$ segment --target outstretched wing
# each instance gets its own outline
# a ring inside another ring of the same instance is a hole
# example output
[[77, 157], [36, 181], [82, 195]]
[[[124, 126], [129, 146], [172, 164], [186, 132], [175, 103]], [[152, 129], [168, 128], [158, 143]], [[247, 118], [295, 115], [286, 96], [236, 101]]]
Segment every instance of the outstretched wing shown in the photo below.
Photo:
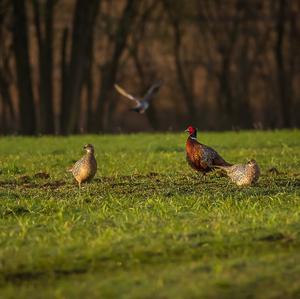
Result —
[[115, 84], [114, 85], [115, 89], [122, 95], [131, 100], [137, 102], [135, 103], [139, 104], [139, 100], [130, 94], [128, 93], [122, 88], [119, 85]]
[[149, 101], [159, 90], [163, 82], [164, 81], [160, 80], [156, 82], [152, 85], [151, 86], [146, 93], [143, 99], [145, 101]]

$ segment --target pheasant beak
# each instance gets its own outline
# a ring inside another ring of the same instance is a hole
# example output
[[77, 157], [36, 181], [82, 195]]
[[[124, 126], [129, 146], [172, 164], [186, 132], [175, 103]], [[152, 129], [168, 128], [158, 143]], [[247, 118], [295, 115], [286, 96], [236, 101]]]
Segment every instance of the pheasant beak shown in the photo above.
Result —
[[187, 129], [183, 132], [189, 132], [189, 130]]

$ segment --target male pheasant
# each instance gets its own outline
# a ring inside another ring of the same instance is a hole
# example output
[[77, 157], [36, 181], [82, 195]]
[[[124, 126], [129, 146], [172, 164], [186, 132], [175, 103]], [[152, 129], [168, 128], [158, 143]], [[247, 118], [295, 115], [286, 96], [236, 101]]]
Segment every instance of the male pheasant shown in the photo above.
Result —
[[142, 114], [149, 108], [149, 102], [153, 97], [159, 90], [163, 82], [164, 81], [157, 81], [150, 87], [146, 93], [143, 98], [138, 98], [134, 96], [133, 96], [124, 90], [123, 88], [116, 84], [114, 85], [116, 90], [122, 95], [127, 98], [135, 102], [136, 106], [132, 108], [129, 110]]
[[225, 171], [228, 177], [231, 178], [232, 182], [233, 182], [239, 186], [247, 186], [252, 184], [256, 182], [258, 179], [260, 175], [260, 171], [259, 167], [257, 163], [254, 159], [250, 159], [246, 164], [237, 164], [230, 166], [217, 166], [217, 168], [219, 168]]
[[192, 168], [200, 172], [204, 175], [214, 169], [215, 166], [231, 166], [231, 164], [225, 161], [215, 150], [210, 147], [200, 143], [197, 140], [197, 129], [191, 126], [189, 126], [186, 131], [190, 134], [186, 142], [186, 157], [187, 161]]
[[91, 180], [95, 175], [97, 170], [97, 164], [96, 160], [94, 156], [94, 149], [93, 145], [89, 144], [88, 144], [83, 147], [83, 148], [86, 152], [86, 154], [79, 160], [75, 163], [73, 167], [69, 170], [73, 175], [75, 179], [78, 183], [79, 188], [81, 187], [81, 183], [87, 182]]

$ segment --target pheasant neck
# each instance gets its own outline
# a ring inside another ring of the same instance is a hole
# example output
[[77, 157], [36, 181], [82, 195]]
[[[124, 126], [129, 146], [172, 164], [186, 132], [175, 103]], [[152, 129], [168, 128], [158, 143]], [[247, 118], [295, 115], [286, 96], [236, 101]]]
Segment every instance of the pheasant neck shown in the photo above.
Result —
[[190, 134], [190, 138], [193, 140], [196, 140], [197, 138], [197, 132], [196, 131]]

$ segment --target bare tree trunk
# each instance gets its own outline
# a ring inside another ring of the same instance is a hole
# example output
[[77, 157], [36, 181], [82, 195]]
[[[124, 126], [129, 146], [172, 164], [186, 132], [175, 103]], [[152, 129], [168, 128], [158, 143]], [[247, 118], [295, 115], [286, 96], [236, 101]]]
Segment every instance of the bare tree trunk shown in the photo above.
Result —
[[[67, 63], [67, 48], [68, 38], [69, 32], [67, 27], [63, 29], [63, 33], [61, 39], [60, 58], [61, 58], [60, 65], [61, 82], [60, 87], [60, 118], [58, 124], [58, 128], [57, 128], [59, 133], [62, 133], [62, 123], [66, 121], [65, 120], [62, 116], [63, 114], [62, 110], [64, 105], [66, 105], [65, 100], [66, 102], [66, 91], [67, 71], [68, 66]], [[68, 112], [64, 112], [65, 115]], [[67, 108], [66, 106], [65, 109]]]
[[[153, 13], [160, 3], [160, 0], [153, 0], [144, 8], [142, 8], [141, 12], [143, 13], [139, 14], [138, 21], [136, 22], [134, 31], [135, 33], [132, 37], [132, 42], [129, 48], [128, 46], [129, 53], [133, 60], [134, 65], [138, 76], [140, 80], [141, 86], [140, 90], [141, 94], [153, 83], [156, 78], [157, 81], [156, 71], [157, 67], [154, 62], [149, 60], [145, 61], [144, 57], [140, 57], [140, 45], [143, 44], [143, 40], [149, 19], [153, 14]], [[145, 114], [148, 120], [150, 127], [155, 130], [159, 129], [157, 114], [155, 104], [152, 103], [147, 110]], [[146, 64], [147, 71], [145, 73], [144, 68]]]
[[[33, 0], [34, 14], [36, 33], [38, 42], [39, 58], [39, 79], [40, 77], [39, 86], [40, 114], [41, 126], [41, 132], [47, 134], [54, 134], [54, 124], [53, 101], [53, 80], [52, 76], [53, 72], [53, 55], [52, 51], [53, 45], [52, 41], [53, 39], [53, 13], [55, 2], [51, 0], [47, 0], [42, 10], [45, 11], [45, 15], [44, 26], [42, 26], [40, 17], [41, 13], [40, 14], [41, 9], [40, 4], [38, 0]], [[44, 32], [42, 32], [42, 27], [44, 27]]]
[[[5, 123], [6, 130], [5, 128], [4, 132], [7, 132], [8, 127], [13, 127], [15, 122], [15, 114], [12, 102], [12, 99], [9, 87], [9, 83], [5, 77], [2, 73], [2, 71], [0, 71], [0, 94], [2, 98], [3, 106], [3, 110], [5, 110], [5, 116], [3, 120]], [[10, 125], [6, 122], [10, 119]]]
[[25, 1], [21, 0], [13, 0], [13, 13], [14, 17], [13, 24], [13, 37], [14, 41], [13, 45], [16, 63], [17, 80], [17, 84], [19, 97], [19, 105], [21, 125], [20, 131], [22, 134], [31, 135], [36, 133], [36, 126], [35, 109], [33, 95], [30, 64], [29, 57], [28, 39], [26, 10], [25, 5]]
[[116, 30], [115, 39], [115, 43], [113, 49], [111, 58], [109, 60], [103, 68], [100, 85], [101, 86], [98, 99], [97, 105], [96, 114], [94, 118], [95, 122], [95, 131], [103, 131], [105, 128], [105, 120], [104, 118], [105, 104], [109, 97], [113, 87], [118, 69], [121, 56], [126, 46], [127, 38], [130, 33], [131, 27], [134, 20], [136, 16], [139, 0], [128, 0], [126, 5], [123, 11], [122, 16], [119, 22]]
[[[147, 87], [148, 89], [149, 87], [150, 86], [147, 84], [147, 80], [150, 84], [154, 83], [146, 79], [146, 77], [145, 73], [143, 69], [142, 63], [140, 60], [138, 53], [138, 48], [133, 50], [132, 55], [137, 73], [141, 81], [141, 92], [145, 92]], [[147, 110], [146, 113], [147, 118], [150, 125], [152, 129], [157, 130], [159, 129], [159, 126], [155, 105], [152, 103]]]
[[184, 68], [182, 64], [181, 56], [180, 54], [181, 50], [182, 38], [181, 40], [182, 34], [180, 30], [180, 26], [179, 19], [175, 12], [172, 9], [172, 3], [167, 0], [164, 0], [164, 4], [170, 19], [171, 24], [173, 28], [174, 36], [174, 44], [173, 49], [175, 64], [178, 83], [181, 88], [182, 93], [188, 110], [191, 123], [196, 123], [197, 119], [197, 113], [192, 87], [189, 85], [185, 75]]
[[291, 123], [290, 114], [290, 105], [291, 103], [290, 94], [288, 93], [286, 75], [285, 64], [284, 59], [285, 61], [284, 44], [285, 31], [286, 13], [286, 7], [288, 4], [286, 0], [279, 0], [278, 12], [276, 30], [277, 28], [277, 38], [275, 47], [275, 51], [277, 67], [277, 76], [279, 92], [279, 101], [280, 105], [283, 124], [284, 127], [290, 127]]
[[233, 99], [230, 88], [230, 69], [229, 71], [230, 63], [230, 57], [228, 57], [232, 54], [230, 52], [228, 53], [223, 53], [221, 71], [218, 77], [219, 81], [219, 93], [218, 97], [219, 107], [219, 119], [223, 129], [225, 125], [227, 127], [225, 128], [230, 128], [229, 124], [230, 120], [230, 116], [232, 115], [232, 103]]
[[[257, 80], [257, 76], [253, 76], [254, 71], [261, 59], [262, 54], [266, 52], [266, 45], [268, 44], [270, 36], [272, 32], [272, 28], [271, 24], [269, 29], [267, 25], [263, 26], [266, 27], [262, 30], [257, 23], [253, 22], [248, 22], [245, 20], [243, 26], [243, 30], [241, 36], [243, 40], [242, 44], [239, 48], [239, 60], [236, 62], [239, 66], [240, 71], [237, 75], [235, 81], [239, 80], [239, 83], [236, 89], [241, 91], [237, 95], [239, 101], [237, 101], [238, 105], [235, 106], [236, 123], [242, 125], [246, 128], [252, 127], [253, 123], [253, 116], [250, 110], [250, 86], [254, 80]], [[241, 7], [245, 10], [245, 19], [249, 19], [251, 13], [253, 17], [253, 12], [249, 12], [247, 8], [246, 2], [240, 3]], [[253, 32], [256, 36], [255, 43], [251, 48], [250, 40], [251, 36], [250, 36], [249, 32]], [[251, 59], [249, 54], [252, 50], [253, 54]]]
[[73, 22], [73, 26], [72, 43], [70, 63], [66, 70], [65, 82], [62, 101], [61, 112], [61, 127], [62, 133], [67, 134], [74, 133], [76, 128], [76, 124], [78, 120], [81, 95], [82, 88], [84, 80], [86, 62], [88, 58], [88, 48], [93, 36], [94, 23], [97, 15], [100, 1], [98, 0], [77, 0], [75, 10]]
[[297, 19], [299, 22], [300, 12], [300, 7], [298, 7], [298, 12], [296, 11], [294, 12], [289, 6], [289, 15], [290, 13], [289, 22], [289, 26], [290, 30], [289, 35], [289, 62], [288, 60], [290, 76], [288, 82], [288, 86], [289, 86], [292, 111], [293, 121], [292, 126], [300, 127], [300, 119], [299, 115], [300, 107], [300, 90], [294, 87], [295, 79], [300, 72], [300, 55], [299, 51], [300, 31], [300, 26], [297, 26]]
[[[2, 102], [2, 114], [1, 118], [2, 122], [1, 128], [3, 134], [9, 133], [10, 130], [15, 129], [15, 115], [10, 88], [12, 82], [12, 78], [10, 62], [11, 55], [13, 55], [13, 51], [11, 45], [4, 42], [0, 43], [0, 95]], [[11, 5], [8, 1], [0, 0], [0, 40], [5, 41], [6, 38], [8, 38], [8, 33], [10, 24], [11, 16]]]
[[234, 89], [235, 91], [235, 104], [233, 108], [233, 116], [234, 121], [233, 124], [236, 129], [245, 128], [250, 128], [252, 125], [252, 120], [249, 103], [250, 82], [252, 73], [250, 63], [254, 64], [254, 61], [249, 61], [248, 55], [249, 43], [249, 39], [246, 31], [242, 36], [243, 41], [241, 46], [239, 47], [240, 49], [237, 62], [238, 66], [238, 70], [237, 74], [236, 81], [239, 80], [239, 84], [236, 85]]
[[218, 77], [219, 81], [219, 93], [218, 98], [220, 106], [219, 116], [221, 123], [222, 128], [229, 128], [233, 125], [232, 121], [233, 117], [233, 107], [236, 103], [234, 102], [239, 99], [234, 98], [232, 91], [231, 82], [231, 73], [230, 69], [232, 61], [232, 57], [235, 44], [238, 39], [239, 35], [239, 23], [238, 16], [235, 16], [235, 18], [233, 21], [232, 27], [228, 33], [228, 39], [224, 45], [220, 45], [219, 49], [222, 56], [222, 64], [220, 73]]
[[86, 72], [85, 79], [86, 77], [85, 83], [87, 90], [87, 121], [86, 125], [87, 129], [88, 132], [92, 131], [93, 121], [93, 96], [94, 88], [92, 70], [94, 60], [93, 53], [93, 49], [94, 39], [92, 39], [90, 45], [89, 43], [89, 47], [88, 52], [89, 52], [88, 57], [89, 57], [88, 62], [86, 65]]

